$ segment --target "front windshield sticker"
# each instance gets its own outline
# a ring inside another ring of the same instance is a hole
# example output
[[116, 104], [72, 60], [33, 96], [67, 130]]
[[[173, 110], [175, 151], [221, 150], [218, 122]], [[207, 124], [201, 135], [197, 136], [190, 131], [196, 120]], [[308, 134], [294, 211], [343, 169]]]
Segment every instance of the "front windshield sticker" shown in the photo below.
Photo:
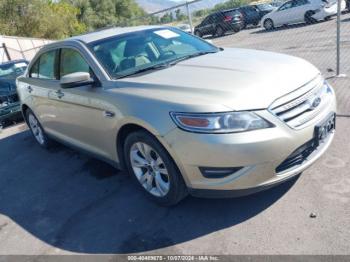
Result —
[[162, 37], [163, 38], [167, 39], [179, 37], [180, 35], [170, 30], [166, 29], [164, 30], [160, 30], [153, 32], [156, 34]]

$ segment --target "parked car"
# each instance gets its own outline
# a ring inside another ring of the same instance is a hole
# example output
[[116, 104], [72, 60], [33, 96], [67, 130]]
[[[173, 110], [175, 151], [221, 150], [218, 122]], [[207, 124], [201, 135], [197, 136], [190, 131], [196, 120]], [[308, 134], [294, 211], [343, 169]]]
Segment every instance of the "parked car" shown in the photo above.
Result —
[[327, 150], [334, 136], [336, 104], [334, 91], [313, 65], [299, 58], [270, 52], [240, 49], [218, 48], [199, 38], [170, 27], [146, 26], [127, 28], [112, 28], [75, 37], [44, 46], [33, 59], [25, 75], [18, 78], [18, 88], [23, 114], [34, 137], [41, 146], [48, 147], [52, 138], [99, 157], [130, 173], [149, 197], [163, 205], [172, 205], [177, 203], [189, 193], [198, 196], [222, 197], [248, 194], [269, 188], [298, 175], [312, 164]]
[[16, 88], [16, 78], [24, 73], [28, 65], [28, 61], [24, 60], [16, 60], [0, 64], [0, 127], [3, 127], [10, 123], [14, 121], [16, 122], [22, 120], [22, 116], [20, 108], [20, 104], [17, 93]]
[[233, 9], [231, 10], [225, 10], [216, 12], [208, 16], [198, 25], [194, 29], [194, 34], [199, 37], [207, 35], [218, 36], [223, 36], [226, 32], [231, 31], [238, 32], [241, 30], [243, 23], [242, 17], [242, 13], [237, 10]]
[[[270, 30], [276, 27], [291, 24], [301, 23], [305, 22], [310, 24], [322, 20], [327, 20], [331, 17], [337, 14], [337, 2], [332, 2], [328, 0], [293, 0], [287, 2], [277, 9], [266, 15], [262, 19], [262, 24], [266, 30]], [[345, 1], [341, 0], [342, 2], [342, 10], [346, 9], [345, 8]]]
[[263, 16], [269, 13], [275, 9], [274, 7], [268, 4], [260, 4], [256, 5], [252, 5], [244, 6], [237, 9], [243, 14], [243, 23], [242, 28], [244, 28], [248, 25], [252, 25], [257, 26]]
[[192, 33], [191, 28], [192, 27], [188, 24], [181, 24], [176, 27], [183, 31], [187, 33]]

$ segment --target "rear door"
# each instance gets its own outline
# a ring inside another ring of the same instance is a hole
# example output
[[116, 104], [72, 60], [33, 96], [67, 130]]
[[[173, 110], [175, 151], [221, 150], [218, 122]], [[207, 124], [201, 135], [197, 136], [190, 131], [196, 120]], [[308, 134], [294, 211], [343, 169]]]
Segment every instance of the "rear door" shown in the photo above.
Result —
[[249, 24], [257, 24], [259, 22], [260, 18], [259, 14], [255, 7], [251, 6], [247, 6], [243, 8], [245, 15], [246, 19], [246, 23]]
[[21, 81], [23, 84], [21, 87], [28, 98], [26, 102], [37, 117], [45, 130], [50, 131], [55, 125], [55, 111], [49, 101], [48, 96], [49, 92], [53, 92], [57, 91], [59, 87], [59, 83], [57, 75], [56, 66], [58, 59], [58, 53], [57, 48], [46, 52], [39, 56], [29, 70], [29, 74], [25, 77], [21, 77]]
[[305, 15], [307, 11], [311, 10], [311, 5], [309, 8], [310, 3], [309, 0], [297, 0], [293, 1], [293, 6], [292, 10], [293, 10], [294, 23], [298, 23], [306, 21], [305, 20]]
[[201, 26], [202, 34], [204, 35], [213, 34], [215, 23], [214, 17], [215, 16], [211, 15], [207, 17], [203, 22]]
[[293, 1], [289, 1], [282, 5], [277, 11], [272, 14], [271, 15], [272, 18], [276, 26], [285, 25], [283, 24], [288, 24], [292, 23], [293, 19], [292, 9], [293, 5]]

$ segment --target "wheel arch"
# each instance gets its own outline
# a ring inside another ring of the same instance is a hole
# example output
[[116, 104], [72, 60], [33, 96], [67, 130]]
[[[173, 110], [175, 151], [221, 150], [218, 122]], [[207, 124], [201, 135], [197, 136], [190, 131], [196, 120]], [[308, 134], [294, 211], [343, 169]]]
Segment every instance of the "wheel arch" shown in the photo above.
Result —
[[26, 104], [22, 104], [21, 106], [21, 110], [24, 121], [28, 124], [26, 115], [26, 111], [31, 108]]
[[176, 155], [173, 151], [170, 145], [167, 144], [162, 138], [163, 136], [155, 132], [150, 128], [146, 126], [139, 123], [129, 122], [120, 127], [117, 133], [116, 138], [116, 148], [118, 160], [118, 167], [123, 170], [126, 170], [126, 165], [124, 153], [124, 143], [126, 138], [130, 133], [138, 131], [144, 131], [155, 138], [162, 145], [169, 155], [174, 162], [184, 180], [187, 185], [190, 185], [190, 181], [188, 180], [186, 175], [184, 174], [184, 170]]
[[136, 118], [133, 122], [131, 118], [129, 121], [122, 123], [118, 129], [116, 136], [116, 151], [119, 164], [119, 165], [121, 169], [125, 169], [124, 148], [124, 142], [126, 138], [130, 133], [138, 131], [144, 131], [158, 140], [167, 151], [169, 152], [167, 145], [162, 141], [161, 136], [157, 130], [153, 127], [147, 123], [145, 123], [142, 121], [137, 121]]

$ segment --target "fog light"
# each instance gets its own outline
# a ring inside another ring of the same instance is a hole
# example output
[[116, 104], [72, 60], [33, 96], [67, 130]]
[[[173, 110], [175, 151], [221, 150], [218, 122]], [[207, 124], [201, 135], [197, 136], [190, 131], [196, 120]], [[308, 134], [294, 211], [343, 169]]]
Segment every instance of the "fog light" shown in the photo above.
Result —
[[244, 167], [232, 167], [226, 168], [208, 167], [199, 167], [200, 170], [202, 174], [205, 178], [215, 179], [216, 178], [223, 178], [233, 174], [242, 169]]

